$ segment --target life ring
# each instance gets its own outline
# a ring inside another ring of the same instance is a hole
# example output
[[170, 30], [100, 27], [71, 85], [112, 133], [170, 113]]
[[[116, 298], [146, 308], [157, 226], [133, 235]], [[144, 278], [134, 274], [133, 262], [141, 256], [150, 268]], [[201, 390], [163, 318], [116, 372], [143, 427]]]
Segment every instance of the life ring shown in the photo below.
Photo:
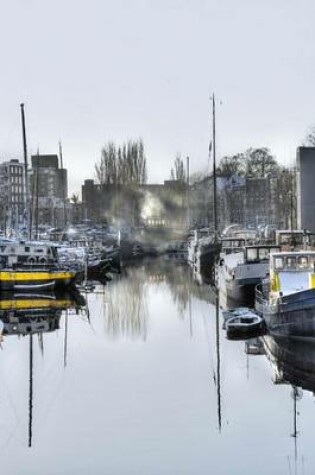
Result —
[[47, 262], [45, 257], [41, 257], [40, 259], [39, 257], [39, 263], [44, 264]]
[[27, 262], [31, 263], [29, 264], [34, 264], [36, 261], [34, 257], [28, 257]]

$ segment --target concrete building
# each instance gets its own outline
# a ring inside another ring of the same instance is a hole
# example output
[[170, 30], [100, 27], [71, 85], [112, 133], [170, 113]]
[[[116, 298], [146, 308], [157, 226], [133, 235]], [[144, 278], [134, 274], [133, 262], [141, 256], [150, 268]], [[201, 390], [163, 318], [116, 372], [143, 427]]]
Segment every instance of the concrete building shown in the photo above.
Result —
[[[306, 229], [314, 233], [315, 231], [315, 198], [314, 189], [315, 167], [315, 147], [298, 147], [297, 150], [296, 162], [297, 166], [296, 174], [297, 194], [296, 193], [297, 201], [297, 227], [300, 229]], [[294, 208], [294, 201], [292, 205]], [[294, 200], [295, 196], [293, 196]]]
[[2, 163], [0, 165], [0, 204], [1, 228], [9, 232], [11, 230], [16, 230], [25, 223], [25, 207], [24, 164], [19, 162], [16, 158]]
[[53, 227], [62, 226], [68, 221], [69, 207], [69, 202], [67, 198], [68, 194], [67, 170], [59, 168], [58, 155], [33, 155], [31, 158], [31, 168], [29, 172], [31, 203], [33, 219], [33, 227], [36, 223], [49, 225]]

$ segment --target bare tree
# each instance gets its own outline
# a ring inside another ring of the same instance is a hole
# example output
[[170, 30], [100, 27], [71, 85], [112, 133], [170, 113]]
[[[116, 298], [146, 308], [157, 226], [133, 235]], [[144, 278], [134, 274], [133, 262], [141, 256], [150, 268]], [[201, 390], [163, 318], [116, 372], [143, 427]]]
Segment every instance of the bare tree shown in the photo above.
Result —
[[73, 204], [77, 204], [79, 201], [79, 195], [74, 193], [71, 196], [70, 200]]
[[219, 166], [222, 173], [226, 175], [230, 175], [237, 174], [243, 176], [250, 176], [263, 177], [269, 173], [277, 173], [279, 169], [279, 166], [276, 160], [268, 148], [262, 147], [260, 148], [251, 148], [242, 153], [239, 153], [235, 155], [223, 157], [220, 162]]
[[181, 181], [179, 182], [185, 183], [186, 181], [186, 174], [184, 166], [184, 162], [180, 154], [177, 154], [177, 155], [174, 162], [174, 167], [171, 168], [171, 179], [174, 180]]
[[146, 159], [142, 140], [136, 141], [129, 141], [122, 146], [117, 148], [113, 142], [109, 142], [102, 148], [100, 161], [95, 165], [96, 179], [101, 184], [112, 184], [137, 185], [146, 183], [147, 178]]
[[309, 146], [314, 147], [315, 145], [315, 126], [310, 126], [312, 127], [309, 127], [308, 131], [303, 143], [304, 146]]

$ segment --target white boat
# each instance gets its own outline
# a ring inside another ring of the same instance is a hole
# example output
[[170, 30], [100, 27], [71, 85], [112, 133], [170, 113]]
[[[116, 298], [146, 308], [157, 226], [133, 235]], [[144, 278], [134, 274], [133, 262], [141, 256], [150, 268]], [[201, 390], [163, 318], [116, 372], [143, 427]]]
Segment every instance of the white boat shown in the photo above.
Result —
[[222, 239], [222, 249], [220, 256], [219, 263], [216, 270], [220, 294], [223, 301], [228, 304], [229, 300], [237, 302], [245, 302], [253, 301], [255, 286], [263, 279], [267, 278], [269, 274], [269, 260], [270, 254], [279, 250], [278, 246], [260, 244], [254, 245], [247, 245], [243, 239], [227, 238]]

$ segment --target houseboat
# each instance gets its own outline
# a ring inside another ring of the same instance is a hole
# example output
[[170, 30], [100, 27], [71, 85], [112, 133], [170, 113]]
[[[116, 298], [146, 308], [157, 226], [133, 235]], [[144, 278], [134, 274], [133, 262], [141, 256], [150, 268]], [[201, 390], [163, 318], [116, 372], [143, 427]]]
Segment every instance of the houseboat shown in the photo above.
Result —
[[279, 247], [274, 245], [255, 244], [247, 245], [243, 238], [221, 238], [222, 249], [218, 265], [216, 270], [218, 284], [221, 296], [223, 302], [234, 301], [238, 303], [243, 302], [249, 302], [254, 300], [254, 290], [256, 285], [263, 279], [267, 278], [269, 274], [269, 257], [271, 253], [279, 251]]
[[76, 272], [65, 265], [61, 265], [58, 261], [57, 246], [51, 243], [32, 241], [2, 240], [0, 243], [0, 290], [31, 290], [64, 289], [75, 284]]
[[264, 317], [269, 332], [276, 335], [300, 337], [315, 337], [315, 251], [303, 250], [305, 251], [293, 251], [273, 253], [270, 257], [270, 277], [256, 288], [255, 303], [256, 311]]

